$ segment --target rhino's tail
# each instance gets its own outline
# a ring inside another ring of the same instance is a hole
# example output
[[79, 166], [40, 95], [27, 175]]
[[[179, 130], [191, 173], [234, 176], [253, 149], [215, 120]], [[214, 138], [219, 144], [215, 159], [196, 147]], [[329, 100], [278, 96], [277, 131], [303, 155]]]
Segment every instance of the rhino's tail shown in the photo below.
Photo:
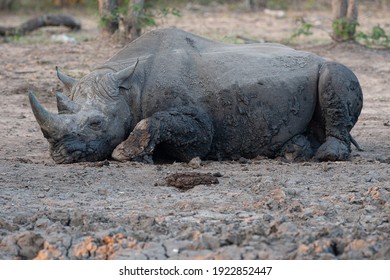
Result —
[[352, 144], [356, 147], [358, 151], [363, 151], [365, 150], [361, 149], [359, 145], [355, 139], [349, 134], [350, 140]]

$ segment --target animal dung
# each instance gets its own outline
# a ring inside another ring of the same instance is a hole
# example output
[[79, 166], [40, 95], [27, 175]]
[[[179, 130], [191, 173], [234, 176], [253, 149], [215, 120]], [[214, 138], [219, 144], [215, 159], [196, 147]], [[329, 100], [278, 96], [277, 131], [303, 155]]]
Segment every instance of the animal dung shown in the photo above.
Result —
[[165, 179], [168, 186], [172, 186], [184, 191], [192, 188], [198, 185], [205, 185], [218, 184], [219, 182], [215, 175], [196, 172], [185, 172], [181, 173], [175, 173], [168, 176]]

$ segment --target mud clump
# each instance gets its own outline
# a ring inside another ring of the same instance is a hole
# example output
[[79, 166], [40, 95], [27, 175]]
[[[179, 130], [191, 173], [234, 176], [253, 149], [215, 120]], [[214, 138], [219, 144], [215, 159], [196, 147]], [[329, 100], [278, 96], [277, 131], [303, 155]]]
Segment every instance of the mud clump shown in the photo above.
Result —
[[168, 176], [165, 179], [168, 186], [172, 186], [177, 188], [181, 190], [188, 190], [198, 185], [205, 185], [218, 184], [219, 182], [215, 175], [209, 174], [204, 174], [196, 172], [185, 172], [183, 173], [175, 173]]

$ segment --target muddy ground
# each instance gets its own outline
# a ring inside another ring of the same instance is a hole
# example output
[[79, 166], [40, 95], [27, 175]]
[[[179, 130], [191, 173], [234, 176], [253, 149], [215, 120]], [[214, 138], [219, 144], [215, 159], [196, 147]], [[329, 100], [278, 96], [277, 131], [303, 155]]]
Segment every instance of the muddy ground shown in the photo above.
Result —
[[[33, 89], [44, 106], [55, 112], [55, 91], [62, 89], [56, 78], [54, 69], [57, 64], [67, 73], [78, 78], [86, 74], [95, 66], [103, 62], [123, 46], [123, 39], [118, 37], [110, 39], [99, 37], [96, 17], [76, 14], [81, 18], [84, 28], [80, 33], [72, 33], [60, 28], [44, 28], [25, 38], [13, 38], [7, 43], [0, 44], [0, 259], [390, 259], [390, 51], [365, 47], [353, 44], [332, 44], [326, 33], [317, 30], [313, 36], [294, 40], [295, 47], [313, 52], [349, 66], [359, 78], [364, 92], [364, 108], [360, 118], [351, 133], [365, 151], [353, 150], [352, 161], [321, 163], [317, 162], [289, 163], [263, 158], [226, 162], [201, 162], [152, 165], [111, 161], [65, 165], [55, 165], [48, 153], [48, 145], [35, 121], [28, 103], [27, 92], [29, 88]], [[294, 16], [301, 15], [327, 24], [328, 11], [290, 12], [282, 19], [276, 19], [263, 13], [234, 13], [226, 9], [216, 9], [210, 12], [195, 8], [184, 11], [182, 18], [164, 18], [160, 26], [173, 25], [223, 41], [236, 40], [237, 36], [259, 40], [283, 41], [292, 34], [294, 27]], [[167, 185], [165, 177], [180, 172], [193, 172], [216, 175], [219, 183], [178, 189]], [[366, 30], [379, 23], [390, 33], [389, 11], [367, 7], [361, 14], [361, 29]], [[78, 43], [59, 43], [51, 41], [51, 36], [63, 34], [77, 38]], [[2, 24], [19, 24], [25, 16], [1, 14]]]

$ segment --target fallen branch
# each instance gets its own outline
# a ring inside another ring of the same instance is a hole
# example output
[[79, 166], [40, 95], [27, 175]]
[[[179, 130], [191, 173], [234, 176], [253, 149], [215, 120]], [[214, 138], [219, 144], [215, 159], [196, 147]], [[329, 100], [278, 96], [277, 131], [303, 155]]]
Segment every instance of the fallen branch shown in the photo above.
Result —
[[0, 26], [0, 36], [5, 36], [24, 35], [37, 29], [42, 27], [51, 26], [64, 26], [69, 28], [72, 30], [79, 30], [81, 27], [81, 23], [72, 17], [64, 15], [52, 15], [48, 14], [50, 15], [45, 15], [34, 18], [27, 21], [23, 23], [17, 27], [4, 27]]

